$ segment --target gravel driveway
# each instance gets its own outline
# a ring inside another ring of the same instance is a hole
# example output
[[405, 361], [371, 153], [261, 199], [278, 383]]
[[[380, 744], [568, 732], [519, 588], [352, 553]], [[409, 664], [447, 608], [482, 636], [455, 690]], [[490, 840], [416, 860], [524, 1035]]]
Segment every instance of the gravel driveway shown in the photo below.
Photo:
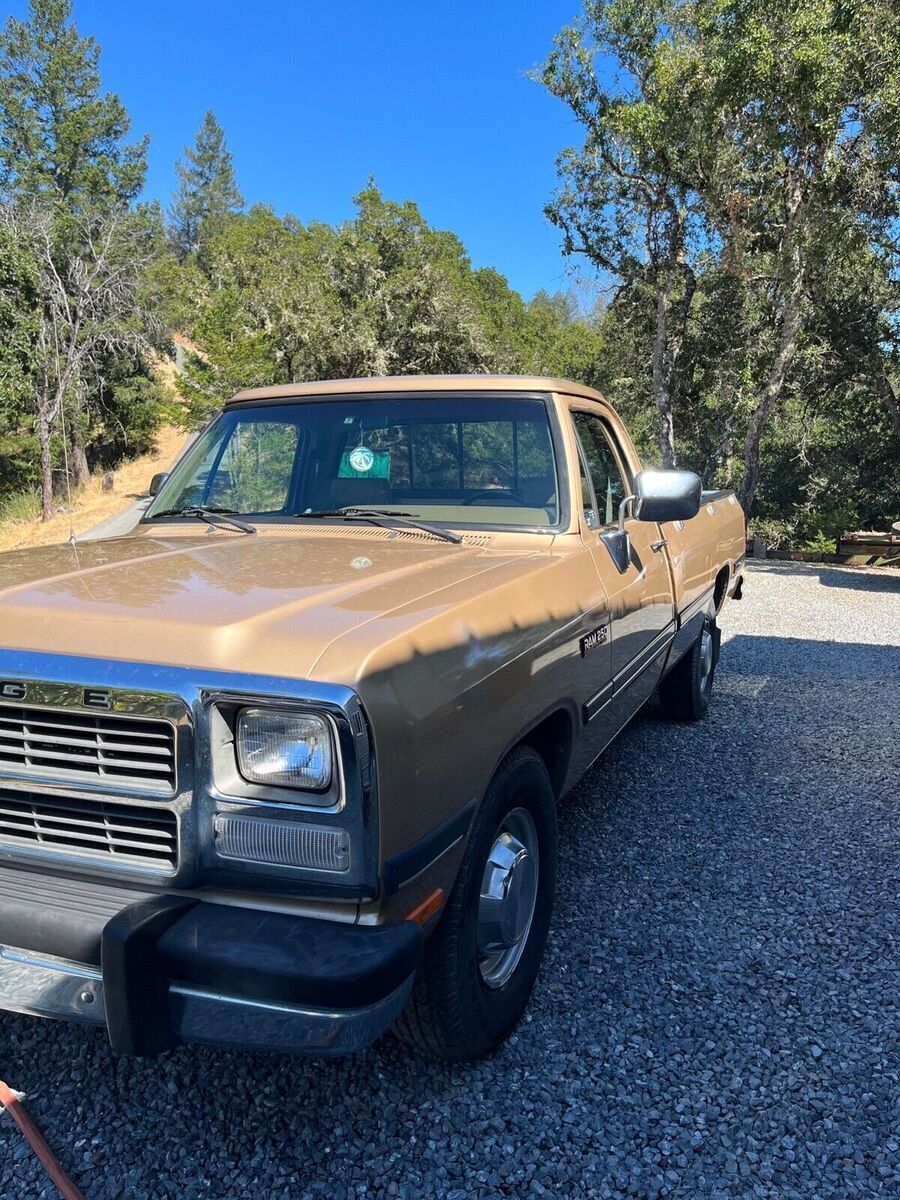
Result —
[[[524, 1024], [492, 1061], [450, 1069], [418, 1061], [390, 1038], [355, 1060], [314, 1061], [188, 1048], [155, 1062], [114, 1059], [100, 1033], [0, 1014], [0, 1078], [29, 1093], [29, 1108], [89, 1199], [395, 1197], [467, 1200], [476, 1197], [795, 1197], [839, 1199], [900, 1195], [900, 575], [785, 564], [752, 568], [742, 603], [729, 606], [714, 710], [700, 727], [672, 727], [649, 712], [627, 731], [563, 807], [559, 900], [546, 965]], [[0, 1196], [52, 1197], [11, 1124], [0, 1117]]]

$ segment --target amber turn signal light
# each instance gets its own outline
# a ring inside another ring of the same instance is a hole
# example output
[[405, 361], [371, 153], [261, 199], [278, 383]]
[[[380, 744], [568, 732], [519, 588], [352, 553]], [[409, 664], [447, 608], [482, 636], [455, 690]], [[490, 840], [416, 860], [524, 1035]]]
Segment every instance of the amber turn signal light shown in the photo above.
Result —
[[444, 897], [444, 890], [439, 888], [431, 893], [407, 914], [407, 919], [423, 926], [441, 908]]

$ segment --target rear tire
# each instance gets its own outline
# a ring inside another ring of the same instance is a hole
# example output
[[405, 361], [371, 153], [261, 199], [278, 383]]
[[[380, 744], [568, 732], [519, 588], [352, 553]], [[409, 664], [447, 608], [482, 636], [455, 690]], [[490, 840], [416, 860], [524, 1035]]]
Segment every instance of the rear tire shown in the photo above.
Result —
[[718, 640], [715, 618], [707, 616], [700, 635], [688, 651], [663, 681], [659, 690], [659, 698], [664, 714], [674, 720], [685, 722], [697, 722], [706, 716], [710, 703], [716, 667], [716, 655]]
[[557, 831], [555, 799], [545, 764], [531, 747], [514, 748], [498, 769], [476, 816], [459, 873], [439, 924], [426, 945], [424, 962], [418, 973], [408, 1005], [394, 1029], [398, 1036], [415, 1050], [430, 1057], [453, 1061], [471, 1060], [492, 1052], [517, 1024], [526, 1007], [542, 961], [551, 917], [556, 885]]

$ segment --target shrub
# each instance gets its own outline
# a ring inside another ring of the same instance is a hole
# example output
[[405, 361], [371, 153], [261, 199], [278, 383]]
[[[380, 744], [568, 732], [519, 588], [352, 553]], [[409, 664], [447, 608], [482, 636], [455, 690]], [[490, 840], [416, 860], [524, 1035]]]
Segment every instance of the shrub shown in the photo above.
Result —
[[0, 521], [7, 522], [25, 522], [37, 520], [41, 514], [41, 499], [39, 491], [30, 489], [9, 493], [4, 497], [0, 497]]
[[818, 530], [813, 537], [805, 541], [803, 545], [804, 551], [820, 554], [834, 554], [836, 551], [836, 539], [822, 530]]
[[795, 530], [794, 523], [788, 520], [781, 520], [773, 518], [751, 518], [748, 524], [748, 533], [750, 538], [762, 540], [768, 549], [780, 550], [789, 547], [795, 538]]

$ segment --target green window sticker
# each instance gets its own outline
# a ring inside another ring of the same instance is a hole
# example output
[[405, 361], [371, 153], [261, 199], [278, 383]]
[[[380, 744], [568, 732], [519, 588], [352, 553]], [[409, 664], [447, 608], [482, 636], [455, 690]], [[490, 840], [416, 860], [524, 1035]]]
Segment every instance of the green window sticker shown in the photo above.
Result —
[[338, 474], [338, 478], [375, 478], [390, 479], [391, 457], [389, 451], [376, 451], [361, 445], [343, 453]]

